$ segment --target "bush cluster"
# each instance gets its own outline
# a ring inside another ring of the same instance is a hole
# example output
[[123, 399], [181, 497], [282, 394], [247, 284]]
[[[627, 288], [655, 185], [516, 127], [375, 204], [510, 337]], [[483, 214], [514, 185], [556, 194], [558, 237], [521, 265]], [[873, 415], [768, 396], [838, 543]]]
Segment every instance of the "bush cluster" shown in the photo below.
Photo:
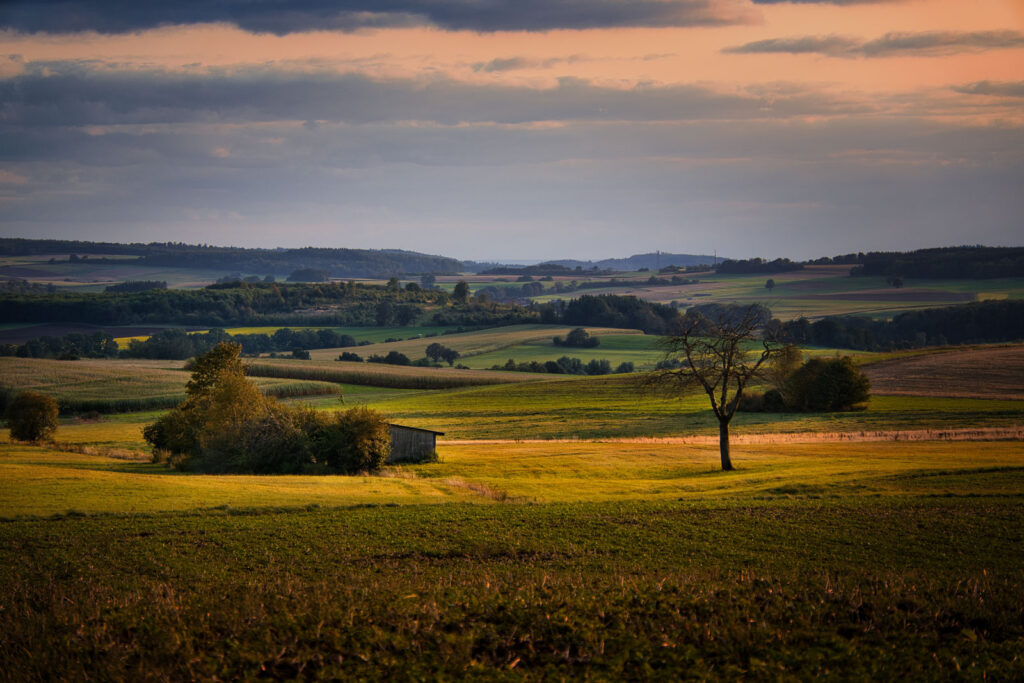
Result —
[[12, 440], [34, 442], [50, 438], [57, 429], [59, 411], [57, 401], [48, 395], [29, 391], [25, 391], [16, 395], [7, 405], [5, 415]]
[[558, 336], [553, 337], [553, 344], [556, 346], [562, 346], [576, 348], [593, 348], [599, 346], [600, 342], [599, 338], [593, 337], [583, 328], [575, 328], [567, 334], [565, 338]]
[[775, 387], [765, 392], [748, 392], [739, 399], [738, 409], [747, 412], [826, 412], [852, 410], [864, 408], [870, 396], [870, 381], [849, 357], [828, 359], [814, 358], [782, 377]]
[[389, 426], [380, 414], [362, 406], [331, 414], [319, 413], [310, 409], [291, 409], [264, 395], [246, 378], [239, 357], [242, 348], [236, 344], [222, 343], [192, 363], [192, 378], [188, 384], [186, 400], [144, 429], [144, 439], [154, 447], [154, 459], [181, 469], [213, 473], [353, 473], [378, 469], [390, 454]]
[[[592, 375], [602, 375], [611, 374], [613, 370], [610, 361], [606, 359], [594, 359], [585, 364], [578, 358], [564, 356], [555, 361], [538, 362], [534, 361], [516, 363], [514, 359], [510, 359], [503, 365], [495, 365], [490, 369], [497, 370], [557, 374]], [[614, 373], [630, 373], [634, 371], [634, 364], [628, 361], [619, 364], [615, 369]]]

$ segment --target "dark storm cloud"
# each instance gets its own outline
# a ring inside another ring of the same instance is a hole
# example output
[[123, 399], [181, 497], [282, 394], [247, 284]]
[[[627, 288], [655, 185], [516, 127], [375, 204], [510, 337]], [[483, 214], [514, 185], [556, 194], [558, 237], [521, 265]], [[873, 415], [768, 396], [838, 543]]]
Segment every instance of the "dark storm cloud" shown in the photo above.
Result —
[[1001, 97], [1024, 98], [1024, 81], [1014, 82], [1004, 82], [981, 81], [959, 86], [955, 86], [952, 90], [965, 94], [984, 95]]
[[958, 53], [1024, 47], [1024, 34], [1016, 31], [979, 31], [975, 32], [941, 32], [889, 33], [877, 39], [865, 41], [843, 36], [808, 36], [762, 40], [727, 48], [722, 52], [738, 54], [773, 53], [803, 54], [814, 53], [832, 57], [944, 56]]
[[219, 22], [232, 24], [250, 32], [280, 34], [318, 30], [350, 30], [411, 25], [432, 25], [451, 30], [496, 31], [542, 31], [558, 29], [719, 25], [733, 21], [716, 9], [716, 0], [497, 0], [475, 1], [443, 0], [176, 0], [168, 2], [141, 2], [137, 0], [5, 0], [0, 7], [0, 26], [20, 31], [54, 33], [93, 31], [104, 33], [125, 33], [164, 26]]
[[692, 85], [640, 86], [625, 90], [596, 86], [585, 80], [563, 78], [551, 89], [461, 83], [450, 79], [376, 81], [359, 74], [301, 73], [256, 69], [197, 75], [157, 71], [115, 72], [77, 63], [31, 63], [20, 76], [0, 81], [0, 120], [7, 125], [40, 126], [65, 125], [99, 125], [192, 122], [249, 122], [291, 120], [365, 122], [416, 120], [449, 124], [482, 121], [505, 123], [576, 120], [650, 120], [741, 119], [868, 112], [866, 103], [833, 99], [811, 91], [797, 90], [779, 93], [722, 93]]

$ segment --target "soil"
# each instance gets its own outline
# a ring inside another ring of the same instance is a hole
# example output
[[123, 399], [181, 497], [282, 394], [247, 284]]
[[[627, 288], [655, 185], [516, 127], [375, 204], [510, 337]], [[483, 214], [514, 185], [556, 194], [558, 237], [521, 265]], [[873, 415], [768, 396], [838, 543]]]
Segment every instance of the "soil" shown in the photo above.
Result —
[[876, 363], [864, 366], [863, 370], [872, 382], [872, 394], [1024, 400], [1024, 345], [964, 349]]

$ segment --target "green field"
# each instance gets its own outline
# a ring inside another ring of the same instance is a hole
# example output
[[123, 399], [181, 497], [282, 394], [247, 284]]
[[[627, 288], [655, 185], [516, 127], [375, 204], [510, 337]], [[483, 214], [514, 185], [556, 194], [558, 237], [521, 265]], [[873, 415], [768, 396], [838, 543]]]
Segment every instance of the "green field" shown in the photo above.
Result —
[[[640, 374], [590, 377], [335, 362], [331, 356], [319, 361], [259, 359], [256, 380], [266, 392], [310, 394], [286, 399], [330, 411], [359, 403], [380, 410], [392, 421], [444, 431], [437, 462], [390, 467], [361, 476], [197, 475], [151, 463], [141, 429], [182, 396], [188, 375], [177, 361], [64, 361], [0, 358], [5, 387], [46, 390], [71, 408], [92, 405], [139, 412], [63, 418], [52, 445], [0, 442], [0, 644], [5, 680], [288, 679], [807, 679], [1022, 679], [1024, 667], [1024, 441], [945, 441], [936, 435], [949, 429], [1022, 428], [1024, 400], [874, 395], [865, 411], [821, 414], [740, 413], [732, 423], [734, 472], [720, 472], [715, 442], [683, 443], [677, 437], [714, 437], [718, 428], [703, 395], [665, 396], [643, 390]], [[596, 329], [602, 345], [589, 350], [554, 347], [549, 340], [569, 327], [519, 326], [360, 347], [358, 353], [421, 347], [433, 340], [460, 349], [471, 367], [570, 356], [649, 364], [659, 357], [651, 336]], [[932, 440], [826, 441], [828, 434], [873, 438], [931, 429]], [[951, 351], [920, 351], [856, 355], [863, 363]]]
[[0, 521], [0, 624], [7, 679], [52, 678], [562, 678], [802, 678], [829, 675], [860, 679], [1021, 678], [1024, 614], [1019, 598], [1024, 579], [1024, 469], [1020, 443], [978, 443], [969, 451], [936, 443], [737, 448], [737, 473], [715, 472], [713, 449], [592, 444], [542, 449], [533, 445], [450, 447], [439, 462], [374, 477], [207, 477], [173, 474], [155, 465], [27, 447], [5, 447], [2, 457], [4, 521]]

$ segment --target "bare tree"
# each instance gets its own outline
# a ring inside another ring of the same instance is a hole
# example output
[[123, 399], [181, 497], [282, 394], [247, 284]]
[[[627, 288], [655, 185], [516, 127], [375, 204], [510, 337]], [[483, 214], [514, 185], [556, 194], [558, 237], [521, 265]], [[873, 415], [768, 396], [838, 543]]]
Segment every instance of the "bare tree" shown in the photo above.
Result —
[[665, 362], [646, 379], [649, 384], [679, 394], [695, 387], [702, 388], [709, 398], [712, 409], [719, 423], [721, 464], [724, 471], [732, 470], [729, 440], [729, 425], [736, 412], [745, 387], [760, 374], [766, 363], [784, 347], [759, 333], [765, 322], [765, 308], [754, 305], [746, 307], [731, 307], [720, 309], [709, 316], [697, 311], [689, 311], [683, 316], [674, 332], [660, 339], [659, 344], [665, 352]]

